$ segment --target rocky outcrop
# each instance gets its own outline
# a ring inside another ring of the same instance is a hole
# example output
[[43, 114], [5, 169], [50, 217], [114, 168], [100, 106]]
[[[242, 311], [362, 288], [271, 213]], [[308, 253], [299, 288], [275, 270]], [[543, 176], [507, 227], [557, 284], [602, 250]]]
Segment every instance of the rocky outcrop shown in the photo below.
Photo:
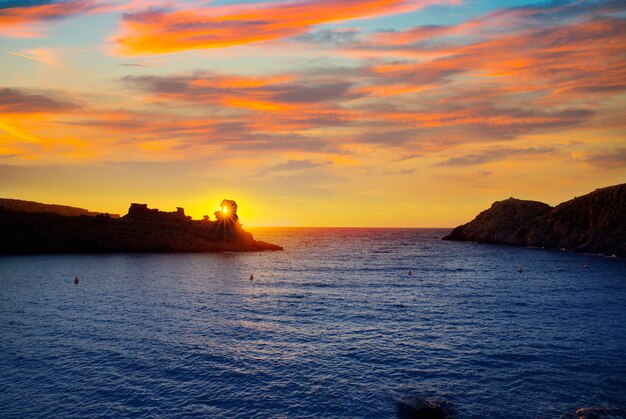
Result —
[[524, 237], [520, 232], [520, 228], [530, 222], [550, 212], [554, 208], [542, 202], [522, 200], [511, 198], [506, 200], [494, 202], [490, 208], [482, 212], [471, 222], [456, 228], [444, 239], [451, 240], [455, 240], [474, 241], [484, 243], [499, 243], [524, 244]]
[[0, 210], [0, 254], [56, 253], [146, 252], [204, 252], [282, 250], [280, 246], [255, 240], [251, 234], [243, 230], [235, 211], [230, 213], [224, 213], [218, 220], [194, 220], [184, 214], [184, 209], [179, 208], [174, 212], [164, 212], [150, 208], [145, 204], [132, 204], [127, 215], [121, 218], [114, 218], [107, 216], [65, 216], [53, 213], [40, 213]]
[[420, 397], [407, 397], [397, 401], [397, 416], [402, 419], [444, 419], [448, 416], [440, 403], [427, 400]]
[[626, 183], [601, 189], [563, 203], [553, 208], [546, 204], [534, 201], [525, 201], [512, 198], [494, 203], [490, 209], [482, 212], [471, 222], [456, 228], [444, 239], [531, 246], [562, 249], [576, 252], [597, 253], [626, 257]]
[[591, 407], [589, 408], [580, 408], [576, 410], [575, 414], [569, 413], [561, 416], [561, 419], [626, 419], [626, 409], [617, 408], [609, 407]]

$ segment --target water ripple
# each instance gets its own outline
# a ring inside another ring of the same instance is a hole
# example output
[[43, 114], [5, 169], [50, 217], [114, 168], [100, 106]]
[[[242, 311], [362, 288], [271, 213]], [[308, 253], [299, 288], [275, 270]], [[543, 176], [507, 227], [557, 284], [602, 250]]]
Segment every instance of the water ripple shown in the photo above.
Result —
[[[44, 417], [355, 417], [395, 417], [395, 400], [410, 395], [443, 399], [459, 417], [556, 417], [583, 405], [626, 406], [626, 261], [543, 250], [442, 242], [443, 230], [328, 229], [265, 229], [254, 233], [260, 239], [285, 245], [284, 252], [210, 255], [136, 255], [0, 257], [0, 414], [1, 418]], [[82, 278], [78, 287], [71, 282], [76, 274]]]

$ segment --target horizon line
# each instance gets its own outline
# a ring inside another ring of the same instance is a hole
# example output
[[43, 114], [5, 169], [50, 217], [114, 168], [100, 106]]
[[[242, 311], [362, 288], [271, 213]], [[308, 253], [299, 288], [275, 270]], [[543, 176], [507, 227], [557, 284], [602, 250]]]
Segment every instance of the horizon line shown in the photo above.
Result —
[[456, 227], [416, 227], [404, 226], [400, 227], [396, 226], [294, 226], [282, 225], [284, 226], [276, 225], [251, 225], [243, 224], [241, 225], [247, 228], [308, 228], [315, 229], [313, 228], [326, 229], [452, 229]]

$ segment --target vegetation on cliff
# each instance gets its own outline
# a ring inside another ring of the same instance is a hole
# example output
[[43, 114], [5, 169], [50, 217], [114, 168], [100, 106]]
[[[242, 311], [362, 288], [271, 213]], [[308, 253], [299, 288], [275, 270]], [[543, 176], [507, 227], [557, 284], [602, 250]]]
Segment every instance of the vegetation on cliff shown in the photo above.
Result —
[[626, 257], [626, 183], [600, 189], [560, 204], [553, 208], [540, 202], [520, 200], [512, 198], [494, 203], [490, 209], [482, 212], [472, 221], [456, 228], [444, 239], [531, 246], [562, 249], [575, 252], [596, 253]]

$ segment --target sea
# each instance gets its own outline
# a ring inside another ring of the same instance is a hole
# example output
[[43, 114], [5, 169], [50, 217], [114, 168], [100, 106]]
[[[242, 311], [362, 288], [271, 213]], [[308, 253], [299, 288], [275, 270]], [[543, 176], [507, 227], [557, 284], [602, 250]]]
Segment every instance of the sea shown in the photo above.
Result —
[[246, 418], [337, 417], [394, 418], [399, 400], [416, 396], [443, 404], [452, 418], [557, 418], [582, 406], [626, 407], [626, 259], [560, 251], [440, 240], [449, 229], [260, 228], [252, 230], [256, 238], [284, 246], [284, 251], [210, 254], [124, 254], [0, 256], [0, 418], [109, 418], [236, 417]]

